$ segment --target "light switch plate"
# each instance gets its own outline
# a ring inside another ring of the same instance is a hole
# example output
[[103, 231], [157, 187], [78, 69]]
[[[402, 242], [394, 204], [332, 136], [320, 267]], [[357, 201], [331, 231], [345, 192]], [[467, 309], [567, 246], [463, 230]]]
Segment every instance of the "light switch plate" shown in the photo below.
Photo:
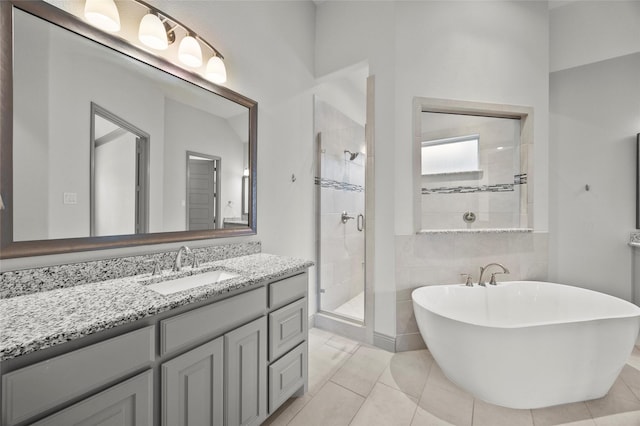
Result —
[[63, 195], [63, 203], [66, 205], [73, 205], [77, 204], [77, 193], [67, 192], [66, 191]]

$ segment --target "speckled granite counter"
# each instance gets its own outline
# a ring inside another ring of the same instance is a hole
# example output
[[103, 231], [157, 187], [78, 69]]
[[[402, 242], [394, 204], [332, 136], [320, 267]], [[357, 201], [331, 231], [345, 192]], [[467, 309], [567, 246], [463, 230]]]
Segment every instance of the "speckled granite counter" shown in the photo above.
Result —
[[0, 300], [0, 361], [16, 357], [140, 319], [181, 306], [211, 298], [236, 290], [258, 286], [267, 281], [302, 271], [314, 264], [310, 261], [294, 258], [259, 253], [202, 264], [202, 268], [227, 270], [241, 276], [215, 284], [203, 286], [164, 296], [148, 288], [139, 281], [150, 278], [149, 274], [120, 278], [30, 294]]
[[466, 233], [532, 233], [534, 229], [528, 228], [489, 228], [485, 229], [479, 228], [471, 228], [467, 229], [424, 229], [417, 232], [417, 234], [443, 234]]

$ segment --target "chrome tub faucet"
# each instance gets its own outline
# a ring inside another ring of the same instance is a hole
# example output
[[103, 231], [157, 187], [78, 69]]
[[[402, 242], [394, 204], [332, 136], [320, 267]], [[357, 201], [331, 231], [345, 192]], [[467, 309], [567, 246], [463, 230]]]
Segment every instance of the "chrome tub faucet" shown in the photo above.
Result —
[[492, 266], [496, 266], [501, 268], [503, 272], [495, 272], [491, 274], [491, 277], [489, 283], [491, 285], [496, 285], [495, 275], [498, 274], [507, 274], [511, 272], [503, 265], [499, 263], [490, 263], [481, 268], [480, 266], [480, 275], [478, 281], [478, 285], [482, 286], [486, 286], [486, 283], [482, 280], [484, 272], [490, 267]]

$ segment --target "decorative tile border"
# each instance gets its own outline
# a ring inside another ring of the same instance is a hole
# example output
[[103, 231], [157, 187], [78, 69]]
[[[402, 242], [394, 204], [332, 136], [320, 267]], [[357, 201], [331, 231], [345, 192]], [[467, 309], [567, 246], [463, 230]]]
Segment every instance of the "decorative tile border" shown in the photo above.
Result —
[[323, 178], [315, 177], [315, 184], [321, 186], [322, 188], [326, 188], [344, 191], [359, 192], [364, 192], [364, 186], [334, 180]]
[[431, 194], [452, 194], [467, 193], [490, 192], [509, 192], [514, 191], [515, 185], [527, 184], [527, 173], [520, 174], [514, 175], [514, 183], [498, 184], [491, 185], [469, 186], [446, 187], [430, 188], [422, 188], [422, 195]]
[[[175, 258], [176, 251], [162, 253], [116, 258], [55, 266], [4, 272], [0, 273], [0, 299], [8, 298], [45, 291], [131, 276], [152, 271], [156, 260], [160, 265], [161, 269], [171, 269]], [[261, 252], [261, 242], [249, 242], [205, 247], [191, 249], [197, 255], [201, 262], [207, 262], [254, 254]]]
[[422, 188], [422, 195], [431, 194], [449, 194], [488, 192], [510, 192], [514, 191], [514, 184], [497, 184], [495, 185], [467, 186], [450, 187], [428, 188]]

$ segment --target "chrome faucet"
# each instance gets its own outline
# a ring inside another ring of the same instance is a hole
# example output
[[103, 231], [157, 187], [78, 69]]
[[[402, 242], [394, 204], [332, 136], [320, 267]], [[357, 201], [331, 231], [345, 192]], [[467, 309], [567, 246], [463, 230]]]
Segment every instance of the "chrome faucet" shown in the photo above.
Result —
[[496, 285], [495, 276], [496, 274], [501, 273], [507, 274], [510, 273], [508, 269], [503, 265], [499, 263], [491, 263], [484, 266], [485, 267], [480, 267], [480, 274], [478, 282], [478, 285], [482, 286], [486, 286], [486, 283], [483, 282], [482, 279], [484, 272], [491, 266], [496, 266], [500, 267], [504, 271], [500, 272], [492, 273], [489, 284], [492, 285]]
[[182, 255], [183, 253], [187, 254], [187, 255], [191, 253], [191, 250], [186, 246], [181, 246], [176, 255], [173, 267], [173, 272], [178, 272], [182, 270]]

